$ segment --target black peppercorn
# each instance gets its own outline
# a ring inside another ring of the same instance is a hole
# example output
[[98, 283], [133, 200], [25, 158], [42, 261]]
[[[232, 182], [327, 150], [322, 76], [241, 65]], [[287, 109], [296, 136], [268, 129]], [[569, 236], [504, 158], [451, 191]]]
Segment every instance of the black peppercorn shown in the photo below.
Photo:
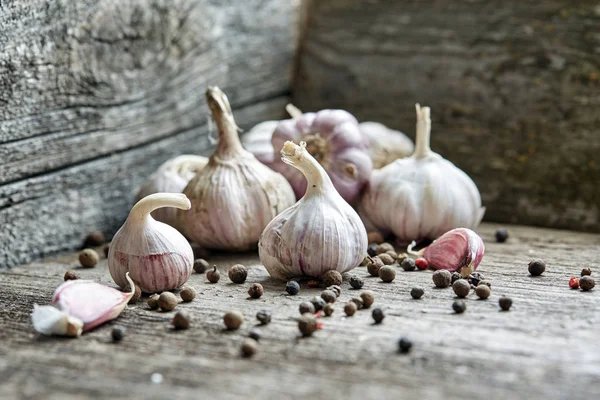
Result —
[[96, 266], [96, 265], [99, 261], [99, 257], [96, 251], [88, 248], [80, 252], [78, 257], [79, 259], [80, 264], [84, 267], [90, 268]]
[[351, 301], [347, 303], [346, 303], [344, 307], [344, 311], [347, 316], [353, 316], [357, 310], [358, 308], [355, 302]]
[[370, 257], [373, 257], [377, 255], [377, 252], [379, 245], [375, 243], [373, 243], [368, 246], [367, 252]]
[[184, 330], [189, 328], [191, 320], [191, 317], [187, 311], [183, 310], [182, 311], [178, 311], [173, 318], [172, 323], [175, 329], [180, 330]]
[[545, 262], [541, 260], [537, 259], [536, 260], [532, 260], [528, 265], [528, 269], [529, 273], [533, 276], [538, 276], [542, 275], [543, 272], [545, 272], [546, 266]]
[[582, 291], [588, 291], [592, 290], [595, 286], [595, 280], [590, 276], [584, 276], [579, 279], [579, 285]]
[[89, 233], [84, 242], [84, 246], [82, 247], [95, 247], [103, 245], [105, 242], [105, 236], [102, 232], [97, 231]]
[[379, 269], [379, 278], [384, 282], [388, 283], [392, 282], [395, 278], [396, 276], [396, 272], [395, 268], [389, 265], [385, 265]]
[[253, 329], [249, 332], [248, 337], [257, 341], [257, 342], [260, 341], [261, 335], [260, 331], [257, 329]]
[[317, 321], [313, 314], [305, 313], [298, 320], [298, 328], [303, 336], [306, 337], [311, 336], [317, 329]]
[[272, 314], [270, 310], [260, 310], [256, 315], [257, 320], [263, 325], [266, 325], [270, 323], [272, 318]]
[[341, 285], [343, 281], [341, 273], [336, 270], [328, 270], [322, 275], [322, 279], [323, 283], [326, 287], [328, 286], [337, 285]]
[[315, 311], [319, 311], [322, 310], [326, 303], [324, 299], [320, 297], [316, 296], [311, 299], [311, 303], [313, 304]]
[[248, 294], [251, 298], [256, 299], [260, 298], [263, 295], [264, 291], [263, 286], [259, 283], [253, 283], [250, 287], [248, 291]]
[[461, 300], [459, 300], [453, 302], [452, 307], [455, 313], [460, 314], [461, 314], [465, 311], [467, 307], [465, 302]]
[[164, 311], [171, 311], [175, 308], [178, 303], [177, 297], [172, 293], [170, 292], [164, 292], [160, 294], [160, 295], [157, 302], [158, 302], [158, 306]]
[[363, 302], [362, 307], [358, 307], [360, 308], [364, 307], [365, 308], [370, 308], [371, 306], [374, 302], [374, 294], [373, 292], [369, 290], [364, 290], [360, 295], [360, 299]]
[[380, 244], [377, 250], [377, 253], [378, 255], [384, 253], [388, 251], [393, 251], [395, 250], [392, 244], [385, 242]]
[[80, 276], [75, 272], [71, 270], [67, 270], [64, 276], [64, 281], [81, 279], [80, 278]]
[[112, 329], [111, 334], [111, 336], [113, 341], [117, 342], [121, 341], [124, 337], [126, 333], [126, 329], [124, 327], [120, 326], [116, 326]]
[[242, 343], [240, 347], [240, 350], [242, 357], [249, 358], [253, 356], [256, 352], [258, 348], [258, 343], [255, 339], [251, 338], [246, 338]]
[[331, 290], [323, 290], [325, 291], [321, 292], [321, 298], [327, 303], [334, 303], [337, 299], [337, 295]]
[[193, 287], [187, 286], [181, 290], [180, 295], [180, 296], [184, 302], [189, 302], [193, 301], [196, 296], [196, 291]]
[[491, 292], [491, 291], [490, 287], [485, 284], [480, 284], [480, 285], [476, 287], [475, 292], [477, 296], [481, 299], [486, 299], [490, 296]]
[[217, 269], [216, 265], [214, 265], [212, 270], [207, 271], [206, 276], [209, 282], [213, 283], [217, 283], [220, 279], [220, 273]]
[[464, 298], [470, 293], [471, 287], [467, 280], [462, 279], [457, 281], [452, 285], [452, 288], [457, 297], [462, 298]]
[[330, 290], [334, 292], [336, 296], [336, 298], [340, 296], [341, 294], [341, 287], [338, 285], [333, 285], [326, 288], [328, 290]]
[[205, 273], [210, 267], [209, 263], [204, 259], [200, 258], [194, 261], [193, 268], [196, 273]]
[[424, 289], [423, 289], [419, 287], [413, 287], [411, 290], [410, 294], [413, 299], [420, 299], [424, 294]]
[[360, 277], [356, 275], [352, 275], [350, 278], [350, 284], [353, 289], [361, 289], [364, 285], [364, 280]]
[[438, 270], [433, 273], [432, 278], [433, 282], [437, 288], [445, 288], [449, 286], [451, 282], [451, 274], [449, 271], [445, 270]]
[[298, 294], [300, 290], [300, 285], [295, 281], [288, 281], [286, 284], [286, 289], [285, 289], [288, 294], [293, 296], [294, 295]]
[[312, 302], [304, 302], [299, 305], [299, 310], [300, 314], [311, 313], [309, 314], [314, 314], [315, 312], [315, 308]]
[[591, 269], [586, 267], [587, 268], [583, 268], [581, 272], [581, 276], [590, 276], [592, 273]]
[[230, 311], [225, 314], [223, 320], [225, 325], [227, 329], [232, 330], [236, 330], [241, 326], [244, 321], [244, 318], [242, 313], [234, 310], [235, 311]]
[[159, 308], [158, 302], [159, 296], [158, 294], [153, 294], [148, 298], [147, 303], [149, 307], [151, 310], [155, 310]]
[[385, 317], [384, 311], [380, 308], [374, 308], [372, 312], [372, 317], [374, 320], [375, 324], [380, 324], [383, 320]]
[[400, 262], [400, 267], [405, 271], [410, 272], [408, 271], [413, 271], [416, 269], [416, 265], [414, 260], [411, 258], [407, 258], [409, 257], [405, 258]]
[[461, 274], [455, 271], [456, 272], [452, 272], [451, 277], [451, 284], [452, 284], [456, 281], [460, 279], [464, 279]]
[[468, 283], [476, 287], [477, 286], [478, 286], [480, 281], [484, 280], [486, 278], [480, 273], [478, 272], [474, 272], [470, 274], [467, 279]]
[[383, 254], [379, 254], [378, 256], [382, 261], [384, 265], [391, 265], [395, 263], [395, 259], [393, 257], [386, 253], [381, 253]]
[[248, 274], [246, 267], [240, 264], [237, 264], [233, 266], [228, 270], [228, 276], [231, 281], [237, 284], [241, 284], [245, 282]]
[[334, 307], [332, 303], [327, 303], [324, 307], [323, 309], [324, 313], [326, 316], [330, 316], [332, 315], [334, 311]]
[[404, 337], [399, 340], [398, 345], [400, 353], [406, 354], [406, 353], [410, 352], [410, 351], [412, 347], [412, 341], [408, 338]]
[[384, 265], [380, 258], [376, 256], [372, 257], [370, 261], [367, 265], [367, 270], [370, 275], [378, 277], [379, 269]]
[[512, 304], [512, 299], [504, 296], [499, 299], [499, 304], [500, 308], [504, 311], [508, 311], [511, 308]]
[[509, 235], [509, 234], [506, 228], [498, 228], [500, 229], [496, 230], [495, 235], [496, 241], [499, 243], [503, 243], [508, 239]]

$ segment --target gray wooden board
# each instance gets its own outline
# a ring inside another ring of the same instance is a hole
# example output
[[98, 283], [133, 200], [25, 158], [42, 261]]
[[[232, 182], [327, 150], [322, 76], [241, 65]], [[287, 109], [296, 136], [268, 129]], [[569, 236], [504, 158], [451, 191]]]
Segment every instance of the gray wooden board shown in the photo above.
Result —
[[111, 235], [126, 215], [136, 188], [148, 174], [168, 158], [183, 153], [206, 153], [209, 147], [204, 93], [208, 85], [218, 85], [228, 94], [240, 126], [247, 128], [258, 122], [281, 117], [290, 88], [291, 68], [296, 38], [296, 8], [292, 3], [272, 0], [228, 1], [192, 0], [63, 1], [51, 2], [36, 0], [31, 2], [3, 1], [0, 5], [0, 268], [23, 263], [58, 250], [75, 249], [82, 234], [83, 224]]
[[468, 0], [454, 1], [310, 0], [307, 23], [301, 44], [293, 97], [299, 108], [309, 111], [325, 108], [344, 108], [355, 114], [359, 120], [379, 121], [415, 137], [415, 102], [432, 107], [432, 148], [472, 176], [480, 189], [487, 211], [486, 220], [600, 232], [600, 171], [599, 154], [600, 100], [600, 13], [597, 0], [508, 1]]
[[[376, 305], [385, 309], [387, 316], [382, 325], [372, 325], [370, 310], [361, 310], [352, 318], [343, 317], [343, 304], [358, 293], [346, 281], [332, 317], [322, 319], [324, 328], [310, 338], [299, 338], [295, 320], [298, 304], [321, 292], [304, 286], [298, 296], [290, 297], [284, 292], [284, 284], [271, 280], [255, 254], [215, 255], [209, 258], [223, 273], [220, 283], [210, 285], [202, 275], [193, 274], [188, 283], [199, 292], [195, 301], [176, 307], [190, 311], [195, 321], [188, 331], [174, 331], [168, 326], [173, 314], [149, 310], [144, 302], [128, 307], [118, 319], [76, 339], [48, 338], [34, 333], [29, 316], [34, 303], [47, 304], [66, 269], [77, 266], [74, 253], [0, 272], [0, 382], [0, 397], [41, 399], [118, 398], [199, 398], [207, 396], [222, 399], [245, 398], [275, 399], [330, 398], [459, 399], [591, 399], [600, 397], [600, 343], [598, 339], [600, 316], [600, 287], [589, 293], [568, 289], [569, 276], [578, 275], [582, 267], [591, 266], [597, 279], [600, 272], [600, 235], [515, 226], [510, 227], [511, 238], [503, 245], [492, 240], [495, 225], [485, 224], [478, 230], [486, 242], [487, 250], [479, 269], [492, 283], [492, 297], [486, 301], [477, 300], [472, 292], [466, 301], [469, 309], [460, 316], [450, 311], [454, 296], [451, 289], [432, 289], [431, 272], [398, 272], [396, 280], [388, 285], [368, 276], [363, 267], [352, 272], [365, 277], [365, 288], [376, 292]], [[249, 360], [239, 357], [239, 344], [257, 322], [253, 316], [264, 307], [273, 311], [273, 323], [260, 329], [262, 337], [257, 355]], [[225, 332], [221, 317], [229, 309], [239, 309], [247, 319], [239, 331]], [[244, 285], [230, 283], [224, 271], [236, 262], [249, 266], [249, 278]], [[82, 277], [113, 285], [104, 259], [95, 269], [76, 269]], [[528, 276], [527, 262], [534, 257], [544, 258], [549, 266], [541, 278]], [[409, 355], [397, 354], [397, 341], [402, 335], [411, 337], [415, 347]], [[127, 328], [127, 336], [119, 345], [110, 342], [110, 329], [118, 324]], [[266, 290], [260, 300], [248, 300], [247, 289], [252, 282], [261, 282]], [[499, 312], [498, 297], [508, 295], [515, 301], [510, 312]], [[416, 285], [426, 288], [424, 299], [412, 301], [408, 291]], [[162, 384], [150, 383], [154, 372], [163, 375]]]

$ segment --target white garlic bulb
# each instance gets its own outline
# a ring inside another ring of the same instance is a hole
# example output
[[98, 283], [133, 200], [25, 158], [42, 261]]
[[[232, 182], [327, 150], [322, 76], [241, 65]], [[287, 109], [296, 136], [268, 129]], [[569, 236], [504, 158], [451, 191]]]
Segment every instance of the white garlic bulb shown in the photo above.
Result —
[[367, 248], [367, 233], [357, 213], [337, 192], [325, 170], [306, 150], [306, 143], [302, 142], [299, 146], [288, 140], [284, 145], [281, 152], [284, 162], [300, 170], [307, 179], [307, 187], [305, 195], [294, 205], [283, 212], [269, 223], [262, 234], [259, 245], [259, 257], [271, 276], [284, 280], [300, 276], [319, 277], [328, 270], [336, 270], [342, 273], [357, 267], [364, 258]]
[[410, 156], [414, 150], [414, 145], [411, 139], [403, 133], [399, 131], [391, 129], [384, 125], [378, 122], [367, 121], [359, 124], [359, 129], [364, 136], [368, 139], [369, 145], [369, 155], [373, 162], [373, 168], [377, 169], [381, 168], [397, 159]]
[[192, 248], [184, 236], [171, 226], [155, 220], [150, 214], [153, 210], [162, 207], [173, 207], [184, 210], [190, 209], [190, 202], [184, 194], [178, 193], [156, 193], [143, 198], [132, 208], [126, 221], [115, 235], [110, 245], [108, 257], [108, 264], [111, 275], [117, 285], [123, 289], [128, 289], [129, 285], [125, 274], [129, 272], [131, 278], [142, 291], [148, 293], [155, 293], [178, 288], [186, 282], [191, 274], [194, 258]]
[[[205, 167], [208, 162], [208, 158], [194, 155], [181, 155], [168, 160], [164, 163], [152, 174], [148, 178], [140, 188], [136, 196], [136, 202], [151, 194], [164, 192], [171, 193], [181, 193], [189, 182], [199, 171]], [[175, 227], [177, 214], [175, 208], [165, 207], [153, 211], [151, 215], [157, 220], [168, 224]]]
[[476, 186], [469, 176], [438, 154], [430, 150], [430, 132], [431, 128], [430, 111], [428, 107], [421, 108], [417, 103], [417, 130], [415, 151], [411, 157], [400, 159], [374, 172], [358, 206], [359, 213], [368, 230], [377, 230], [385, 234], [392, 232], [400, 242], [406, 243], [427, 238], [434, 239], [456, 227], [474, 228], [479, 224], [485, 211], [481, 204], [480, 194]]
[[192, 241], [206, 248], [241, 251], [256, 247], [261, 233], [266, 225], [277, 215], [295, 202], [294, 192], [285, 178], [259, 162], [253, 155], [242, 147], [228, 100], [224, 93], [217, 87], [209, 87], [206, 94], [208, 105], [218, 128], [218, 144], [206, 167], [187, 185], [183, 192], [190, 199], [192, 206], [189, 212], [178, 213], [178, 225], [184, 234]]

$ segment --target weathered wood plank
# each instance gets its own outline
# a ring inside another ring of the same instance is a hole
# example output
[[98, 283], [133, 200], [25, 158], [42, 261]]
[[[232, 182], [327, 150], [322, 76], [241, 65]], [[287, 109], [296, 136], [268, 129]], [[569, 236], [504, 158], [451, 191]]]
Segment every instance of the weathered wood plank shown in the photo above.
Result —
[[433, 130], [432, 147], [471, 175], [481, 190], [488, 220], [595, 231], [600, 231], [600, 174], [598, 130], [600, 126], [600, 51], [600, 37], [597, 32], [600, 19], [596, 1], [553, 0], [541, 2], [521, 1], [492, 2], [483, 0], [445, 1], [370, 1], [333, 0], [310, 2], [308, 23], [301, 47], [293, 98], [300, 108], [308, 110], [337, 107], [348, 109], [361, 120], [377, 120], [414, 136], [414, 104], [418, 102], [432, 107]]
[[[396, 281], [387, 285], [367, 276], [365, 288], [376, 291], [376, 305], [386, 309], [387, 316], [382, 325], [372, 325], [370, 311], [359, 311], [352, 319], [341, 316], [344, 302], [357, 294], [346, 282], [332, 318], [323, 318], [324, 327], [311, 338], [299, 339], [295, 321], [298, 304], [319, 293], [319, 289], [303, 288], [297, 297], [286, 296], [281, 283], [271, 280], [255, 255], [216, 255], [210, 259], [223, 271], [238, 261], [250, 266], [248, 281], [242, 285], [231, 284], [225, 274], [219, 284], [208, 284], [203, 276], [193, 274], [189, 282], [199, 293], [194, 302], [177, 306], [192, 313], [195, 322], [189, 331], [172, 331], [168, 326], [173, 314], [149, 311], [144, 303], [129, 307], [117, 320], [75, 340], [39, 337], [30, 326], [29, 314], [34, 303], [47, 304], [66, 269], [77, 265], [73, 254], [0, 273], [3, 294], [0, 298], [0, 374], [3, 378], [0, 393], [1, 398], [70, 398], [101, 397], [196, 398], [199, 393], [212, 393], [218, 398], [260, 398], [264, 399], [325, 398], [477, 399], [490, 398], [535, 399], [590, 399], [600, 397], [600, 343], [596, 340], [600, 315], [599, 288], [587, 293], [568, 289], [568, 278], [590, 265], [594, 277], [600, 270], [598, 247], [600, 235], [596, 235], [511, 226], [511, 237], [505, 245], [492, 242], [495, 225], [484, 224], [480, 230], [488, 249], [479, 270], [492, 282], [492, 297], [486, 301], [476, 300], [473, 292], [467, 300], [468, 310], [460, 316], [450, 311], [454, 298], [451, 289], [432, 289], [431, 272], [398, 272]], [[238, 351], [241, 340], [255, 325], [254, 314], [265, 307], [273, 310], [273, 323], [260, 329], [263, 335], [257, 356], [251, 360], [240, 359]], [[247, 319], [241, 330], [234, 332], [223, 331], [222, 314], [232, 308], [241, 310]], [[82, 277], [112, 284], [104, 259], [95, 269], [78, 269]], [[527, 275], [527, 261], [534, 256], [547, 260], [548, 270], [536, 279]], [[405, 335], [412, 338], [416, 347], [409, 356], [396, 354], [397, 339]], [[126, 327], [129, 333], [121, 344], [110, 343], [110, 329], [117, 323]], [[246, 291], [252, 282], [262, 282], [266, 293], [260, 300], [249, 300]], [[510, 312], [499, 312], [497, 302], [500, 295], [509, 295], [515, 302]], [[418, 284], [427, 290], [423, 300], [411, 300], [409, 290]], [[163, 384], [150, 384], [151, 374], [160, 372], [164, 379]], [[363, 267], [354, 272], [366, 276]]]

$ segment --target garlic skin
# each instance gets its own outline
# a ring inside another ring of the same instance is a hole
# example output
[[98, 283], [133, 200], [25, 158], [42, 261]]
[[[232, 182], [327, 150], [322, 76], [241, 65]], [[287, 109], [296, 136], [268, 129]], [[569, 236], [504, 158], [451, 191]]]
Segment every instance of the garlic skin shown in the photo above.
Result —
[[209, 87], [206, 94], [208, 104], [219, 131], [218, 144], [206, 167], [184, 188], [184, 194], [188, 196], [192, 205], [187, 213], [178, 212], [179, 226], [186, 237], [205, 248], [238, 251], [244, 251], [256, 247], [261, 234], [267, 224], [282, 211], [294, 204], [295, 198], [292, 188], [283, 176], [264, 165], [242, 147], [228, 100], [225, 94], [217, 87]]
[[280, 121], [265, 121], [256, 125], [241, 137], [241, 141], [244, 148], [250, 152], [262, 163], [268, 166], [272, 164], [275, 159], [275, 153], [271, 142], [273, 133]]
[[299, 146], [288, 140], [284, 145], [281, 152], [284, 162], [300, 170], [306, 178], [308, 183], [305, 195], [296, 203], [271, 221], [262, 234], [259, 245], [259, 258], [271, 276], [281, 280], [305, 276], [319, 278], [328, 270], [336, 270], [341, 273], [352, 270], [363, 261], [367, 248], [367, 233], [358, 215], [350, 205], [340, 196], [323, 167], [306, 151], [306, 144], [302, 142]]
[[478, 189], [469, 176], [439, 155], [430, 150], [429, 142], [431, 125], [428, 107], [421, 108], [417, 103], [417, 134], [415, 151], [411, 157], [397, 160], [378, 170], [374, 171], [358, 206], [358, 211], [368, 231], [376, 230], [386, 234], [393, 233], [401, 244], [428, 238], [433, 239], [456, 227], [474, 228], [479, 224], [485, 211], [481, 204], [481, 199]]
[[414, 150], [414, 145], [411, 139], [403, 133], [399, 131], [391, 129], [378, 122], [367, 121], [359, 124], [359, 128], [362, 134], [367, 137], [369, 144], [369, 153], [370, 157], [373, 162], [373, 168], [378, 169], [400, 158], [404, 158], [410, 156]]
[[[136, 196], [136, 202], [151, 194], [164, 192], [171, 193], [181, 193], [192, 178], [201, 170], [205, 167], [208, 162], [208, 158], [194, 155], [180, 155], [165, 162], [152, 174], [148, 178], [140, 188]], [[157, 220], [168, 224], [175, 227], [177, 216], [176, 209], [170, 208], [161, 208], [152, 212], [152, 216]]]
[[186, 282], [191, 274], [194, 260], [192, 248], [184, 236], [171, 226], [155, 220], [149, 213], [160, 207], [173, 207], [185, 210], [190, 208], [190, 202], [184, 194], [178, 193], [156, 193], [143, 198], [132, 208], [126, 221], [115, 235], [111, 243], [108, 256], [108, 266], [112, 277], [120, 288], [129, 288], [129, 283], [125, 274], [129, 272], [133, 281], [146, 293], [157, 293], [178, 288]]

